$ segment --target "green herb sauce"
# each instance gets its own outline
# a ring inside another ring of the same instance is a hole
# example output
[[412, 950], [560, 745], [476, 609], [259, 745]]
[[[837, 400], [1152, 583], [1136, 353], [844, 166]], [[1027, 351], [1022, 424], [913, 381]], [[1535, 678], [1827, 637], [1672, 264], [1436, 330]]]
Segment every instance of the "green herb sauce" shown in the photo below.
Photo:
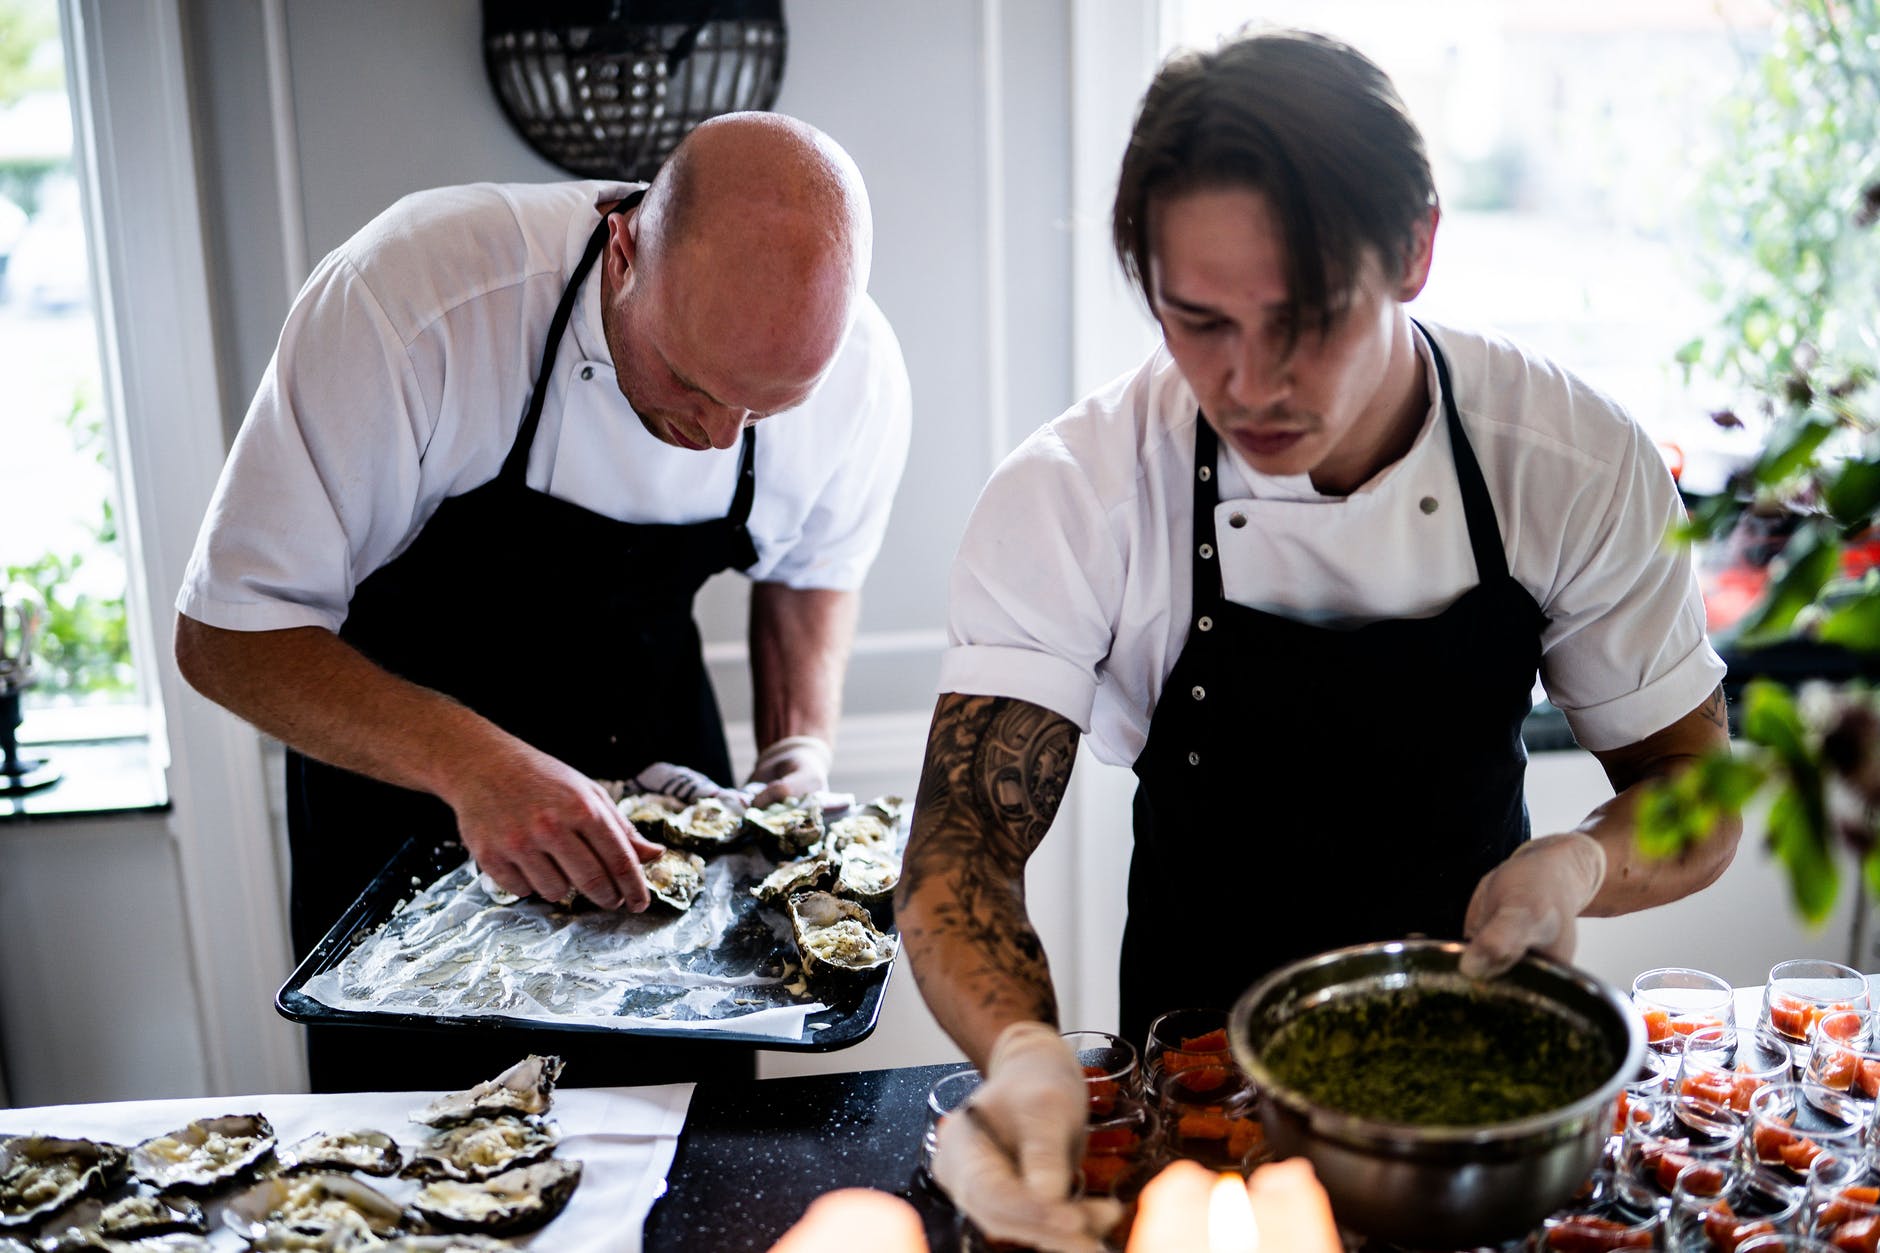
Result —
[[1473, 1126], [1507, 1121], [1556, 1109], [1590, 1093], [1611, 1073], [1616, 1061], [1605, 1042], [1567, 1016], [1525, 1001], [1442, 989], [1415, 989], [1388, 994], [1359, 994], [1312, 1007], [1276, 1030], [1263, 1051], [1263, 1060], [1277, 1081], [1324, 1107], [1379, 1121], [1415, 1125]]

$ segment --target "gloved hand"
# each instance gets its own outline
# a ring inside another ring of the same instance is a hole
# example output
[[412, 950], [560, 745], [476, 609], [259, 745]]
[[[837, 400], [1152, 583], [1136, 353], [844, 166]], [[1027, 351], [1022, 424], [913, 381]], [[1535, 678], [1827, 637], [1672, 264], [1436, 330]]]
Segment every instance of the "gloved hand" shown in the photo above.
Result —
[[960, 1112], [942, 1123], [937, 1138], [933, 1174], [958, 1208], [990, 1238], [1016, 1242], [1049, 1253], [1101, 1253], [1101, 1238], [1119, 1219], [1122, 1207], [1109, 1199], [1070, 1200], [1071, 1183], [1081, 1155], [1088, 1109], [1087, 1083], [1073, 1052], [1053, 1027], [1038, 1021], [1008, 1025], [996, 1042], [986, 1068], [986, 1079]]
[[797, 735], [783, 737], [762, 750], [756, 759], [747, 788], [756, 788], [752, 804], [762, 806], [781, 800], [826, 791], [833, 760], [833, 750], [827, 742], [815, 736]]
[[656, 762], [645, 767], [625, 783], [626, 794], [657, 793], [673, 797], [689, 804], [701, 798], [712, 798], [720, 800], [739, 812], [749, 803], [752, 794], [750, 790], [722, 786], [699, 771], [672, 763]]
[[1473, 893], [1465, 918], [1464, 932], [1470, 943], [1461, 961], [1461, 972], [1472, 977], [1492, 977], [1505, 971], [1532, 948], [1562, 961], [1571, 960], [1575, 943], [1575, 920], [1603, 884], [1607, 858], [1604, 848], [1588, 834], [1573, 832], [1540, 837], [1523, 844], [1507, 860], [1483, 877]]

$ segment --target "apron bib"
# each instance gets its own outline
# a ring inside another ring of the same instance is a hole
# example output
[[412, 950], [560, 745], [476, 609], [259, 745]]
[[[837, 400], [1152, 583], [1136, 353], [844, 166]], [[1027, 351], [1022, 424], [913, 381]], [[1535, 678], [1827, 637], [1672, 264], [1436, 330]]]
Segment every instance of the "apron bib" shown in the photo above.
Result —
[[1125, 1036], [1142, 1042], [1154, 1016], [1192, 1005], [1228, 1008], [1254, 981], [1282, 964], [1328, 949], [1415, 933], [1460, 939], [1466, 906], [1480, 877], [1507, 857], [1529, 834], [1523, 787], [1526, 753], [1520, 734], [1539, 661], [1543, 615], [1528, 592], [1510, 576], [1491, 499], [1460, 422], [1443, 352], [1418, 325], [1433, 353], [1479, 583], [1431, 618], [1383, 620], [1344, 630], [1308, 624], [1233, 603], [1223, 596], [1215, 530], [1217, 437], [1205, 418], [1197, 417], [1191, 632], [1155, 708], [1144, 749], [1135, 763], [1134, 844], [1121, 966], [1121, 1019]]
[[[607, 239], [604, 216], [566, 286], [549, 329], [527, 412], [496, 478], [442, 503], [407, 550], [359, 584], [339, 636], [394, 675], [447, 694], [524, 741], [594, 778], [626, 778], [656, 759], [687, 765], [723, 781], [732, 774], [724, 732], [692, 614], [693, 597], [708, 578], [725, 569], [747, 569], [758, 556], [746, 526], [754, 493], [754, 428], [745, 429], [735, 493], [726, 517], [693, 524], [627, 524], [529, 488], [524, 478], [557, 353], [579, 291]], [[569, 1061], [569, 1082], [580, 1086], [671, 1081], [700, 1074], [751, 1073], [749, 1050], [529, 1029], [418, 1031], [379, 1028], [309, 1027], [309, 1057], [314, 1091], [451, 1088], [486, 1079], [530, 1051], [559, 1053]], [[441, 799], [331, 766], [289, 750], [287, 764], [292, 929], [297, 959], [303, 958], [408, 838], [456, 838], [455, 814]], [[514, 599], [504, 588], [518, 588], [534, 602], [523, 625], [506, 618]], [[644, 193], [636, 191], [606, 215], [630, 210]]]

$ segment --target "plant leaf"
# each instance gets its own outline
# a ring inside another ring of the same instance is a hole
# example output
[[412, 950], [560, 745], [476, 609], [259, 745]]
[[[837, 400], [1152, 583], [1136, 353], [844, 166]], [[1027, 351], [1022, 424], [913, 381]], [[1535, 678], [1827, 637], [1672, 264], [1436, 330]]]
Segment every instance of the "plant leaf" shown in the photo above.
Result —
[[1823, 487], [1822, 500], [1833, 517], [1850, 531], [1863, 529], [1874, 521], [1875, 513], [1880, 510], [1880, 459], [1872, 458], [1859, 459], [1849, 458]]
[[1775, 642], [1788, 636], [1797, 615], [1815, 601], [1822, 588], [1838, 571], [1841, 549], [1840, 541], [1824, 534], [1821, 527], [1812, 522], [1801, 525], [1789, 540], [1780, 560], [1781, 572], [1771, 581], [1762, 598], [1739, 624], [1737, 638], [1740, 645], [1753, 646]]
[[1785, 787], [1778, 792], [1769, 810], [1767, 827], [1773, 852], [1788, 871], [1792, 896], [1798, 912], [1811, 924], [1820, 924], [1832, 909], [1839, 887], [1839, 872], [1827, 850], [1826, 833], [1807, 820], [1809, 808], [1792, 788]]
[[1811, 464], [1817, 449], [1839, 428], [1837, 423], [1812, 415], [1805, 415], [1799, 419], [1785, 424], [1773, 433], [1754, 469], [1755, 482], [1764, 485], [1773, 485], [1783, 482]]
[[1880, 592], [1871, 591], [1834, 609], [1820, 623], [1817, 634], [1822, 641], [1862, 652], [1880, 653]]

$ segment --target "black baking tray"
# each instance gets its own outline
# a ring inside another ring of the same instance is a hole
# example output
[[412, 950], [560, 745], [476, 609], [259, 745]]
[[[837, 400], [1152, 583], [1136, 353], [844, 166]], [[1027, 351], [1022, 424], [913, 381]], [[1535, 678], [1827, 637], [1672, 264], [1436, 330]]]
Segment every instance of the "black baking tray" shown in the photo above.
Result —
[[413, 878], [426, 887], [466, 860], [465, 848], [455, 840], [429, 841], [407, 840], [358, 899], [349, 907], [277, 993], [275, 1007], [286, 1018], [306, 1024], [449, 1030], [470, 1026], [498, 1029], [537, 1029], [645, 1038], [670, 1038], [705, 1044], [720, 1042], [777, 1051], [826, 1052], [856, 1045], [874, 1032], [894, 959], [847, 988], [840, 1000], [819, 994], [827, 1007], [807, 1016], [802, 1038], [791, 1040], [737, 1031], [731, 1022], [724, 1027], [658, 1028], [624, 1020], [620, 1028], [586, 1023], [560, 1025], [546, 1020], [523, 1021], [494, 1015], [448, 1016], [332, 1009], [302, 991], [308, 980], [336, 966], [360, 939], [382, 925], [413, 892]]

